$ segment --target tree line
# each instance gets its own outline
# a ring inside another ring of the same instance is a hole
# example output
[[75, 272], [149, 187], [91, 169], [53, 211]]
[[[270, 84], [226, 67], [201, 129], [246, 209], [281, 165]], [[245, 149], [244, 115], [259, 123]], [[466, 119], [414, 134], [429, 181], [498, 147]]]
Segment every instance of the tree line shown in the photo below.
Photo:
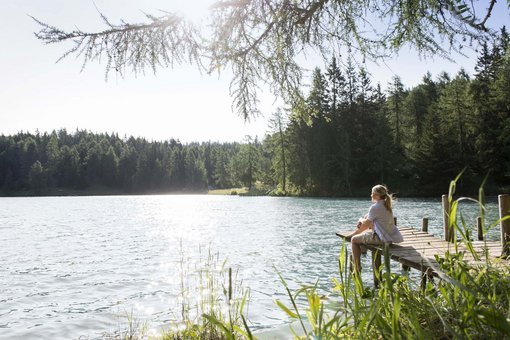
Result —
[[[443, 72], [435, 80], [428, 72], [417, 86], [407, 89], [396, 75], [383, 93], [380, 84], [374, 85], [364, 66], [358, 67], [349, 58], [342, 67], [334, 57], [325, 70], [315, 69], [309, 93], [302, 104], [293, 106], [284, 129], [267, 138], [273, 142], [274, 148], [286, 152], [275, 153], [272, 162], [277, 165], [280, 187], [300, 193], [324, 196], [345, 196], [365, 194], [374, 183], [386, 183], [400, 194], [425, 196], [442, 194], [448, 190], [449, 182], [464, 170], [458, 190], [475, 194], [486, 176], [485, 188], [492, 194], [510, 191], [510, 61], [509, 36], [504, 26], [492, 44], [484, 43], [481, 47], [472, 79], [463, 69], [453, 76]], [[277, 122], [282, 113], [275, 113]]]
[[445, 192], [449, 182], [465, 168], [459, 190], [473, 192], [487, 175], [486, 189], [493, 194], [510, 189], [510, 62], [509, 35], [504, 27], [493, 44], [483, 44], [479, 54], [473, 78], [463, 69], [453, 76], [443, 72], [435, 79], [427, 72], [421, 83], [408, 89], [396, 75], [384, 91], [379, 83], [374, 85], [370, 75], [363, 66], [358, 66], [349, 58], [342, 64], [334, 57], [324, 70], [315, 69], [309, 91], [303, 100], [286, 109], [276, 109], [270, 120], [270, 131], [262, 141], [248, 137], [240, 143], [207, 142], [184, 144], [172, 139], [162, 142], [130, 137], [119, 138], [117, 134], [99, 134], [78, 130], [73, 133], [62, 130], [42, 134], [20, 133], [10, 136], [0, 136], [0, 192], [5, 195], [21, 193], [46, 194], [56, 188], [81, 190], [100, 188], [106, 191], [131, 193], [179, 191], [183, 190], [202, 191], [211, 188], [251, 187], [257, 182], [276, 194], [323, 196], [343, 196], [364, 195], [374, 183], [385, 183], [402, 195], [437, 195]]
[[[197, 143], [183, 144], [173, 139], [162, 142], [150, 142], [143, 138], [126, 137], [121, 138], [116, 134], [96, 134], [91, 132], [77, 130], [72, 134], [63, 129], [43, 134], [20, 133], [12, 136], [0, 136], [0, 191], [5, 194], [27, 193], [32, 194], [44, 194], [53, 192], [57, 189], [84, 190], [96, 190], [100, 192], [131, 193], [185, 191], [202, 191], [210, 187], [225, 188], [250, 184], [245, 181], [251, 165], [256, 159], [249, 159], [252, 147], [248, 144], [234, 143]], [[252, 141], [253, 146], [260, 143]]]

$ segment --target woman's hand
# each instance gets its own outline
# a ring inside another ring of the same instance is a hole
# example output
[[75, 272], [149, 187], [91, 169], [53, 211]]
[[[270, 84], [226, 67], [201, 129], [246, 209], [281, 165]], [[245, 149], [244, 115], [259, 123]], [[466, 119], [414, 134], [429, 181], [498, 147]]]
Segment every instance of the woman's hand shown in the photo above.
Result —
[[365, 217], [361, 218], [360, 219], [358, 222], [358, 229], [362, 227], [364, 227], [364, 229], [369, 229], [373, 228], [373, 221], [372, 221]]

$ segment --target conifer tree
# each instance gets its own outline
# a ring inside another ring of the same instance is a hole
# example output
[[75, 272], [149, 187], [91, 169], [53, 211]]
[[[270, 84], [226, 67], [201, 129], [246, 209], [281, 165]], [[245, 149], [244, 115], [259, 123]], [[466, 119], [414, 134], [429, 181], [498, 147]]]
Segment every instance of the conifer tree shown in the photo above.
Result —
[[403, 153], [404, 149], [403, 124], [404, 116], [404, 102], [406, 95], [406, 91], [404, 90], [404, 86], [399, 76], [394, 76], [392, 81], [389, 86], [388, 95], [388, 107], [387, 111], [389, 120], [391, 124], [395, 144]]
[[285, 133], [288, 124], [287, 119], [281, 109], [277, 109], [274, 113], [269, 121], [269, 125], [274, 134], [274, 138], [270, 143], [270, 147], [272, 155], [273, 164], [272, 166], [277, 178], [276, 182], [281, 184], [281, 190], [285, 195], [287, 192], [287, 173], [288, 165], [287, 161], [288, 157], [288, 144], [287, 137]]
[[42, 193], [46, 189], [47, 183], [47, 179], [46, 174], [42, 166], [41, 162], [37, 160], [31, 167], [29, 173], [28, 180], [30, 189], [32, 190], [34, 194], [38, 195]]

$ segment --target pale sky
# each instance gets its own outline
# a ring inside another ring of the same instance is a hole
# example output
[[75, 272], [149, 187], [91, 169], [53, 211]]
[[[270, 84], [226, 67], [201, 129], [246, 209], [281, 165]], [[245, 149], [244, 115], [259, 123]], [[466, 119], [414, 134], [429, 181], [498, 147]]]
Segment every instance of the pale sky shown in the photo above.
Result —
[[[210, 0], [179, 1], [151, 0], [140, 1], [128, 0], [15, 0], [0, 0], [0, 41], [3, 49], [0, 55], [0, 134], [14, 134], [20, 131], [43, 132], [65, 128], [72, 133], [76, 128], [90, 130], [94, 132], [117, 132], [120, 136], [131, 135], [156, 140], [178, 139], [183, 142], [202, 141], [242, 141], [245, 135], [258, 136], [261, 140], [267, 131], [267, 119], [279, 105], [271, 95], [263, 95], [260, 109], [264, 116], [245, 123], [231, 108], [232, 102], [228, 92], [230, 79], [228, 72], [213, 76], [201, 75], [194, 67], [180, 66], [174, 69], [159, 69], [155, 76], [150, 71], [145, 75], [118, 77], [111, 73], [106, 83], [104, 65], [90, 64], [81, 72], [81, 61], [71, 57], [56, 63], [68, 45], [44, 45], [32, 34], [39, 29], [28, 14], [55, 26], [71, 30], [76, 26], [85, 31], [92, 31], [104, 28], [96, 8], [103, 12], [112, 22], [118, 23], [121, 18], [127, 21], [142, 22], [143, 16], [142, 11], [157, 15], [157, 9], [176, 11], [195, 18], [205, 17]], [[471, 74], [476, 60], [476, 53], [470, 53], [470, 58], [455, 55], [456, 64], [437, 58], [433, 60], [421, 60], [411, 51], [403, 51], [398, 58], [388, 61], [387, 65], [369, 66], [374, 82], [380, 82], [384, 87], [396, 73], [401, 77], [406, 87], [417, 85], [428, 70], [435, 78], [442, 70], [454, 75], [462, 66]], [[494, 27], [510, 22], [506, 5], [503, 0], [494, 13]]]

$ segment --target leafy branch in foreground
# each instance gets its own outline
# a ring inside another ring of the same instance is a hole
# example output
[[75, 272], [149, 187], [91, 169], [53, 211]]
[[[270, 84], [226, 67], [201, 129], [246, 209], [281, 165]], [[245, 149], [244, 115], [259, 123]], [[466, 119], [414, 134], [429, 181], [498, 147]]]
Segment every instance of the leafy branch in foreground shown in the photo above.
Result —
[[98, 32], [90, 33], [77, 29], [70, 32], [66, 32], [32, 17], [42, 28], [35, 36], [47, 44], [57, 43], [65, 41], [72, 41], [74, 46], [60, 57], [59, 61], [68, 56], [73, 54], [83, 59], [82, 71], [90, 60], [100, 62], [106, 58], [106, 78], [111, 70], [123, 74], [129, 69], [136, 73], [143, 73], [149, 68], [156, 72], [157, 67], [174, 67], [175, 65], [187, 63], [197, 65], [200, 71], [203, 67], [203, 46], [199, 31], [192, 24], [173, 13], [166, 13], [159, 18], [146, 13], [148, 23], [138, 24], [127, 23], [123, 21], [120, 25], [113, 24], [101, 13], [101, 18], [108, 29]]
[[300, 89], [303, 67], [299, 61], [310, 52], [317, 53], [326, 61], [346, 50], [375, 61], [388, 57], [407, 45], [414, 48], [424, 56], [439, 55], [448, 59], [451, 50], [461, 52], [463, 47], [472, 45], [494, 35], [487, 25], [496, 1], [491, 0], [487, 9], [480, 15], [476, 14], [477, 2], [465, 0], [445, 0], [441, 1], [421, 0], [404, 2], [395, 0], [374, 2], [356, 1], [301, 0], [297, 1], [279, 0], [236, 0], [232, 1], [216, 1], [212, 7], [207, 29], [203, 29], [174, 14], [166, 12], [159, 17], [146, 14], [147, 24], [133, 24], [122, 21], [119, 25], [113, 24], [102, 14], [100, 14], [108, 29], [99, 32], [89, 33], [78, 30], [67, 32], [34, 18], [41, 26], [41, 30], [35, 34], [37, 38], [48, 44], [72, 41], [75, 45], [62, 55], [61, 59], [73, 54], [83, 59], [83, 67], [90, 61], [99, 61], [106, 58], [106, 74], [113, 70], [122, 74], [128, 69], [139, 73], [150, 67], [154, 72], [159, 67], [170, 67], [187, 63], [209, 72], [231, 67], [233, 74], [230, 88], [235, 109], [246, 119], [258, 113], [257, 105], [260, 82], [268, 85], [274, 94], [281, 97], [289, 103], [297, 103], [301, 101]]

